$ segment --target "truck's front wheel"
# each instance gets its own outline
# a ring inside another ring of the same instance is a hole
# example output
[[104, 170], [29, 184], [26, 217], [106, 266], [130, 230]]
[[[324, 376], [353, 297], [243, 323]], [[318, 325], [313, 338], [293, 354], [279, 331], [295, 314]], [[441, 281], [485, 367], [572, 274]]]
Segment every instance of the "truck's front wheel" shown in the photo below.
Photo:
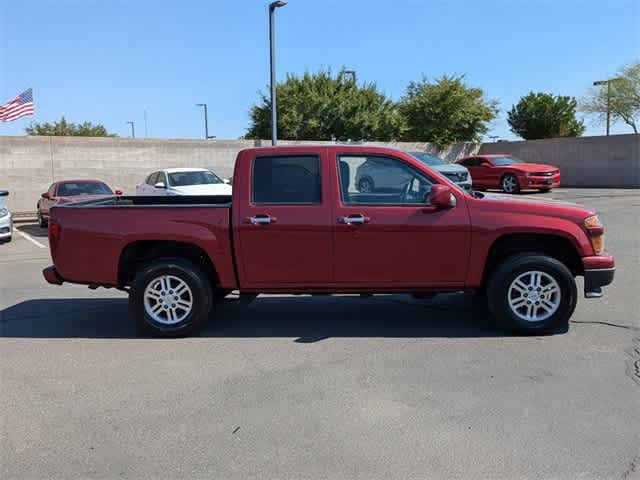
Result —
[[212, 305], [211, 292], [206, 276], [194, 265], [188, 261], [176, 258], [162, 258], [154, 261], [139, 271], [131, 285], [129, 303], [130, 313], [144, 330], [156, 336], [175, 337], [187, 335], [197, 327], [205, 322]]
[[527, 253], [516, 255], [508, 258], [500, 264], [490, 278], [487, 290], [489, 307], [494, 316], [508, 329], [523, 334], [531, 335], [551, 333], [566, 329], [569, 319], [575, 308], [577, 300], [577, 290], [574, 277], [566, 266], [554, 258], [542, 254]]

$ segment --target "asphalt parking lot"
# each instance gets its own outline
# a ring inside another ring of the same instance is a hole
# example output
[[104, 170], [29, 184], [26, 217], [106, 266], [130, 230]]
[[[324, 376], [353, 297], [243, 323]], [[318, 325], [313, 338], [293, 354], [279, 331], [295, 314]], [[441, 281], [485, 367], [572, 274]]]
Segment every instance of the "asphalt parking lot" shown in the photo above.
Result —
[[15, 235], [12, 243], [0, 245], [0, 421], [0, 478], [147, 478], [151, 479], [362, 478], [628, 479], [640, 477], [640, 192], [636, 190], [560, 190], [535, 197], [550, 197], [596, 206], [607, 227], [607, 248], [617, 256], [616, 278], [602, 299], [580, 299], [568, 333], [544, 337], [509, 336], [495, 327], [484, 306], [470, 295], [454, 294], [423, 301], [400, 295], [372, 297], [261, 297], [247, 307], [228, 297], [204, 330], [191, 339], [142, 338], [127, 317], [127, 297], [120, 292], [69, 285], [58, 287], [45, 284], [40, 272], [50, 261], [45, 231], [27, 223], [16, 225], [26, 236]]

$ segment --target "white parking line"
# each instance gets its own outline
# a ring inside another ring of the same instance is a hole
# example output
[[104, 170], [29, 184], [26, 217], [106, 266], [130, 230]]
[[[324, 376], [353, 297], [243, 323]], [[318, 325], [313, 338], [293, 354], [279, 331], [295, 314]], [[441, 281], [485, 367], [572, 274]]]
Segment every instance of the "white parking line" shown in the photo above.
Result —
[[24, 232], [23, 232], [16, 227], [14, 225], [14, 230], [21, 236], [39, 248], [46, 249], [47, 247], [33, 238], [32, 236]]

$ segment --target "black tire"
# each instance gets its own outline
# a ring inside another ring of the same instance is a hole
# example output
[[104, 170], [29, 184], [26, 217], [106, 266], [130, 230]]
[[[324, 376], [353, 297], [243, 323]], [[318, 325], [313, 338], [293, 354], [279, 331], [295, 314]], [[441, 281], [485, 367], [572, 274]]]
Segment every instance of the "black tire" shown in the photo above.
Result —
[[[179, 337], [188, 335], [195, 329], [205, 323], [213, 306], [210, 283], [206, 275], [192, 263], [186, 260], [177, 258], [162, 258], [153, 261], [138, 272], [135, 277], [130, 289], [129, 304], [130, 315], [134, 318], [142, 330], [155, 336], [166, 337]], [[145, 291], [149, 285], [163, 275], [168, 275], [175, 277], [186, 283], [190, 290], [192, 303], [191, 310], [177, 323], [169, 324], [157, 321], [148, 313], [145, 304]]]
[[48, 222], [47, 220], [43, 218], [41, 211], [38, 208], [37, 214], [38, 224], [40, 228], [45, 228], [48, 226]]
[[[507, 173], [502, 178], [500, 184], [501, 189], [506, 193], [515, 194], [520, 193], [520, 188], [517, 177], [513, 174]], [[514, 185], [512, 189], [508, 189], [504, 183], [508, 181], [514, 182]]]
[[361, 193], [370, 193], [374, 191], [375, 189], [375, 184], [373, 180], [373, 179], [368, 176], [366, 176], [361, 178], [358, 182], [358, 191]]
[[540, 189], [541, 192], [546, 193], [551, 191], [553, 189], [549, 188], [542, 188], [544, 189]]
[[[541, 253], [523, 253], [508, 257], [497, 267], [490, 277], [487, 289], [487, 294], [489, 309], [499, 323], [508, 330], [527, 335], [538, 335], [568, 331], [568, 321], [575, 309], [577, 301], [577, 289], [575, 280], [572, 274], [564, 264], [557, 260]], [[560, 300], [556, 311], [547, 318], [537, 321], [526, 321], [515, 314], [509, 304], [509, 289], [513, 281], [520, 275], [532, 271], [538, 271], [546, 273], [556, 281], [560, 290]]]

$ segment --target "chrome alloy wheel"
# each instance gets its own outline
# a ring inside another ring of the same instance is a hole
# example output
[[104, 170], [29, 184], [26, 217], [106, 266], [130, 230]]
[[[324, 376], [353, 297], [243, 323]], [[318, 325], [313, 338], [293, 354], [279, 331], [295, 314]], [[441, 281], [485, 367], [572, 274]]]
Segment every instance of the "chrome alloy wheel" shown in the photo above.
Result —
[[547, 319], [557, 311], [560, 305], [561, 299], [561, 292], [559, 284], [553, 277], [546, 273], [541, 271], [529, 271], [519, 275], [510, 285], [507, 293], [509, 306], [514, 315], [523, 320], [529, 322], [538, 322]]
[[172, 325], [181, 322], [191, 313], [193, 306], [193, 294], [188, 284], [178, 277], [170, 275], [162, 275], [152, 280], [147, 286], [144, 293], [144, 307], [147, 314], [156, 322], [166, 325]]
[[502, 183], [502, 187], [505, 192], [510, 193], [514, 193], [517, 189], [517, 178], [512, 175], [508, 175], [503, 178]]

